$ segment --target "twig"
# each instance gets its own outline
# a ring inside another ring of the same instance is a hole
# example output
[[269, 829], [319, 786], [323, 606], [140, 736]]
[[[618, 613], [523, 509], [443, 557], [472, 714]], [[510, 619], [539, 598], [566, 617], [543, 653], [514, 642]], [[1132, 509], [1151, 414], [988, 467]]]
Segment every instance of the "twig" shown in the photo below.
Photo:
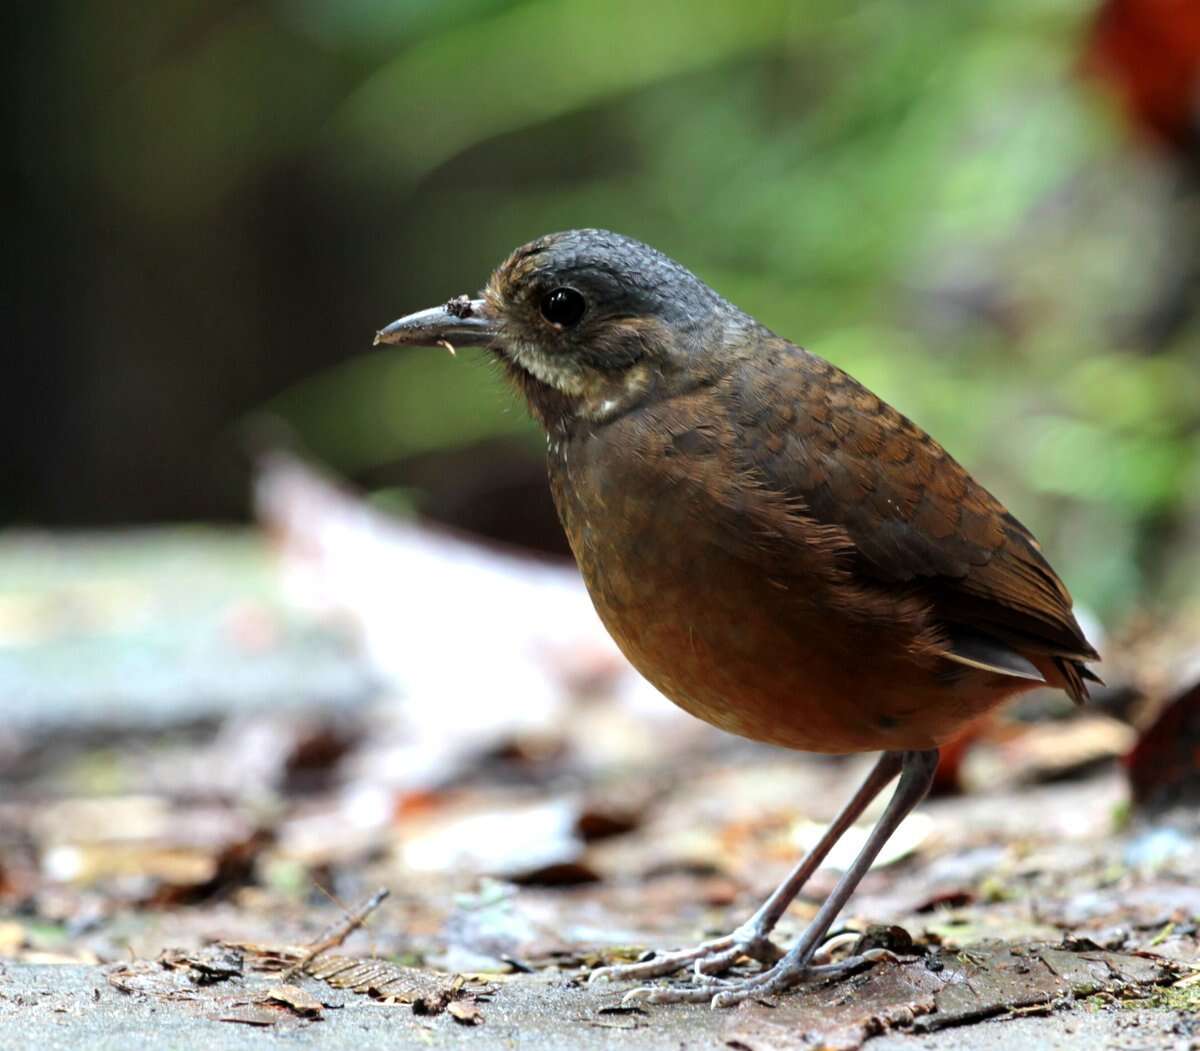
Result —
[[321, 955], [331, 949], [341, 945], [348, 936], [365, 922], [368, 917], [391, 894], [387, 888], [380, 888], [371, 897], [351, 911], [340, 921], [327, 929], [320, 938], [310, 944], [303, 956], [283, 972], [282, 977], [285, 981], [304, 971]]

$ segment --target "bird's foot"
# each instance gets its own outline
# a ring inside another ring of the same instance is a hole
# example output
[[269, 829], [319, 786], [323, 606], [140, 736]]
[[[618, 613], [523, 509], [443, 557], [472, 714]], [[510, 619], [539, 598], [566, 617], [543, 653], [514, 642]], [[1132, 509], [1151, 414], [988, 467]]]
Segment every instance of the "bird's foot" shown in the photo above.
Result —
[[670, 975], [689, 968], [697, 979], [706, 979], [725, 972], [740, 959], [747, 958], [769, 965], [779, 960], [785, 953], [764, 934], [745, 929], [740, 929], [731, 934], [705, 942], [691, 949], [657, 954], [649, 959], [630, 964], [601, 967], [589, 975], [589, 983], [604, 981], [638, 981]]
[[706, 975], [686, 986], [672, 987], [642, 986], [630, 991], [621, 999], [624, 1006], [639, 1003], [663, 1004], [708, 1002], [712, 1008], [732, 1007], [746, 1000], [773, 995], [808, 981], [845, 977], [859, 972], [879, 962], [899, 960], [894, 954], [884, 949], [870, 949], [839, 962], [819, 965], [805, 964], [786, 957], [767, 969], [745, 978], [733, 980], [716, 978]]

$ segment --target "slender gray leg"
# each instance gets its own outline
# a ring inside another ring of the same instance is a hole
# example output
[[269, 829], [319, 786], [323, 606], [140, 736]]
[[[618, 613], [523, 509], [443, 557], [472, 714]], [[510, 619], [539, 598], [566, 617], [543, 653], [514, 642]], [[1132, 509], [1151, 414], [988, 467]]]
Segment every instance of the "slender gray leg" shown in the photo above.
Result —
[[885, 752], [880, 758], [866, 779], [825, 832], [815, 847], [805, 855], [788, 876], [746, 923], [730, 934], [704, 943], [693, 949], [661, 954], [645, 962], [599, 968], [591, 974], [589, 980], [644, 980], [674, 973], [692, 964], [696, 975], [711, 975], [721, 973], [743, 956], [772, 964], [784, 954], [769, 939], [769, 935], [792, 902], [841, 837], [879, 793], [901, 771], [905, 753]]
[[938, 750], [903, 752], [900, 781], [885, 811], [850, 868], [845, 873], [799, 940], [781, 960], [770, 968], [747, 979], [713, 985], [680, 989], [641, 987], [626, 994], [625, 1001], [645, 1001], [658, 1003], [711, 1001], [713, 1007], [731, 1006], [749, 998], [778, 992], [800, 982], [809, 971], [810, 961], [834, 921], [884, 845], [904, 818], [925, 798], [932, 784], [938, 761]]

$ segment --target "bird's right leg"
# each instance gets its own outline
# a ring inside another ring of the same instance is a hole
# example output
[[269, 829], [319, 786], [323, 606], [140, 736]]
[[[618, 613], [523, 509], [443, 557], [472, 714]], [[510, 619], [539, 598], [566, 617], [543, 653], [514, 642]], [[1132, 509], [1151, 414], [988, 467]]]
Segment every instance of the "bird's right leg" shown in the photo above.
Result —
[[769, 966], [785, 954], [768, 938], [776, 924], [843, 834], [858, 818], [873, 800], [900, 772], [903, 756], [902, 752], [885, 752], [852, 798], [841, 811], [814, 848], [805, 856], [748, 921], [728, 935], [705, 942], [691, 949], [659, 954], [648, 960], [630, 964], [602, 967], [592, 972], [588, 981], [614, 980], [641, 980], [669, 975], [689, 967], [699, 976], [714, 975], [724, 972], [740, 958], [748, 957]]

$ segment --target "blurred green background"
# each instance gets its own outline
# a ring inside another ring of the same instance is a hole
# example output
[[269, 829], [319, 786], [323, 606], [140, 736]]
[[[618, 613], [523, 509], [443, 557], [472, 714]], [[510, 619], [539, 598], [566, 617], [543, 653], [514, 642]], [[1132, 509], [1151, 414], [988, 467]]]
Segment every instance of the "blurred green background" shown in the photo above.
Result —
[[554, 0], [170, 0], [79, 4], [62, 0], [24, 13], [15, 31], [14, 205], [9, 218], [18, 252], [11, 372], [0, 396], [8, 468], [0, 482], [0, 517], [11, 523], [73, 525], [245, 517], [251, 447], [286, 439], [397, 505], [507, 539], [560, 550], [541, 476], [541, 440], [483, 356], [369, 350], [373, 331], [396, 316], [477, 288], [511, 247], [552, 229], [599, 225], [641, 238], [671, 254], [774, 329], [845, 367], [933, 433], [1034, 529], [1078, 598], [1115, 625], [1139, 610], [1170, 611], [1200, 593], [1200, 329], [1192, 320], [1199, 228], [1192, 143], [1139, 132], [1116, 73], [1095, 73], [1097, 0], [999, 0], [917, 5], [908, 0], [782, 2]]

